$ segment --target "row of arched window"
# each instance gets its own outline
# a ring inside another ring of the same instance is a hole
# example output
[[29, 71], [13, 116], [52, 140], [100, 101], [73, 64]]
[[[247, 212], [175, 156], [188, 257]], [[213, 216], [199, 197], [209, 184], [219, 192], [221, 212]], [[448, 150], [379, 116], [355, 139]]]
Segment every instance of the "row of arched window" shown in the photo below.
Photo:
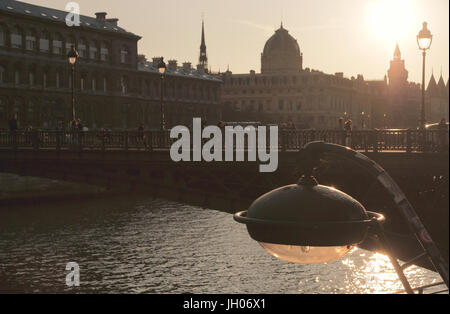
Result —
[[[41, 76], [37, 77], [38, 73], [35, 66], [29, 66], [26, 72], [21, 67], [17, 66], [13, 69], [13, 73], [12, 77], [8, 75], [6, 68], [2, 65], [0, 65], [0, 85], [5, 84], [12, 84], [16, 86], [22, 85], [26, 85], [30, 87], [34, 87], [39, 86], [45, 89], [50, 87], [57, 88], [70, 88], [72, 85], [72, 79], [71, 75], [66, 75], [62, 69], [54, 69], [56, 70], [44, 69], [41, 73], [40, 71]], [[99, 91], [108, 92], [108, 80], [106, 76], [100, 77], [95, 76], [91, 78], [90, 86], [87, 85], [87, 74], [81, 72], [79, 89], [83, 90], [90, 89], [94, 91]]]
[[[66, 55], [73, 45], [79, 53], [79, 57], [86, 60], [93, 60], [106, 62], [110, 62], [111, 44], [107, 41], [98, 41], [93, 39], [89, 40], [84, 38], [76, 38], [71, 35], [64, 37], [59, 33], [51, 33], [45, 30], [39, 32], [33, 29], [28, 29], [24, 30], [20, 27], [16, 26], [9, 28], [0, 24], [0, 47], [9, 47], [19, 49], [57, 55]], [[120, 49], [120, 62], [124, 64], [130, 63], [130, 51], [127, 45], [123, 45]]]
[[[9, 77], [5, 67], [0, 64], [0, 85], [10, 83], [17, 86], [24, 85], [31, 87], [39, 86], [45, 89], [49, 87], [60, 88], [72, 88], [72, 77], [66, 73], [61, 69], [47, 69], [37, 72], [36, 67], [32, 65], [28, 67], [25, 72], [21, 66], [16, 66], [13, 70], [13, 75]], [[165, 88], [165, 97], [172, 99], [198, 99], [203, 100], [218, 101], [218, 88], [200, 85], [175, 83], [169, 81]], [[90, 75], [82, 70], [79, 75], [79, 81], [75, 86], [82, 91], [99, 91], [108, 92], [108, 83], [109, 79], [105, 76], [95, 75]], [[138, 88], [137, 93], [142, 96], [159, 97], [161, 88], [159, 80], [141, 80], [138, 81]], [[132, 85], [128, 76], [124, 75], [120, 77], [119, 86], [121, 94], [127, 95], [133, 92], [131, 87]]]
[[307, 85], [310, 81], [314, 83], [323, 82], [329, 84], [338, 84], [348, 86], [352, 84], [350, 80], [343, 79], [335, 76], [329, 75], [314, 75], [308, 76], [304, 75], [298, 76], [254, 76], [248, 75], [244, 77], [239, 77], [225, 76], [224, 81], [225, 85], [238, 86], [243, 86], [260, 85], [264, 86], [285, 85], [296, 85], [298, 84]]

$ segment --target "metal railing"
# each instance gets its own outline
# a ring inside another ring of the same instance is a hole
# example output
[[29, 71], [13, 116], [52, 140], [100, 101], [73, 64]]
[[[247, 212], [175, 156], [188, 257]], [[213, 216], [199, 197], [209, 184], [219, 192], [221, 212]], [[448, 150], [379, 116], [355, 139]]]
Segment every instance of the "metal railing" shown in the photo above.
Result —
[[[371, 152], [393, 151], [408, 152], [448, 152], [449, 134], [448, 130], [370, 130], [346, 132], [335, 130], [279, 130], [278, 141], [278, 150], [283, 151], [297, 151], [310, 141], [323, 141], [343, 145], [350, 144], [351, 148], [362, 151]], [[170, 139], [170, 131], [146, 131], [142, 132], [136, 131], [18, 131], [14, 132], [0, 131], [0, 148], [19, 149], [94, 150], [143, 150], [148, 151], [169, 149], [176, 139]], [[267, 149], [270, 145], [269, 136], [266, 136]], [[244, 150], [250, 148], [246, 139]]]

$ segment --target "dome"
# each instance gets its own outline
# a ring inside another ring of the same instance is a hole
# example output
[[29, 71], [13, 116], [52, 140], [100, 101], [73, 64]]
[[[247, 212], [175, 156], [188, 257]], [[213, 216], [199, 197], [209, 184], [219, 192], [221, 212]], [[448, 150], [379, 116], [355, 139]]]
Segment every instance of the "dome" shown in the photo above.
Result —
[[302, 55], [297, 40], [289, 34], [289, 32], [281, 26], [275, 33], [266, 43], [262, 55], [261, 63], [262, 67], [261, 72], [264, 73], [285, 72], [300, 71], [302, 68]]

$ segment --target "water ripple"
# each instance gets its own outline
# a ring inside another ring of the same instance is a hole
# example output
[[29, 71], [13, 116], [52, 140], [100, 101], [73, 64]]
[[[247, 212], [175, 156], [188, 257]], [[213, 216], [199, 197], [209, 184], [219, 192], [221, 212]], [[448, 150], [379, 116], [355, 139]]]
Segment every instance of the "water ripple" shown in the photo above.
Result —
[[[245, 226], [235, 223], [229, 214], [157, 199], [138, 199], [130, 197], [105, 200], [95, 200], [66, 204], [38, 205], [0, 210], [0, 291], [39, 293], [363, 293], [384, 293], [400, 290], [401, 286], [392, 268], [384, 256], [360, 250], [356, 250], [342, 259], [332, 263], [310, 266], [290, 264], [277, 260], [270, 256], [255, 242], [249, 238]], [[76, 261], [81, 269], [81, 286], [76, 288], [65, 287], [66, 263]], [[412, 266], [407, 273], [416, 285], [437, 281], [438, 277], [434, 273]]]

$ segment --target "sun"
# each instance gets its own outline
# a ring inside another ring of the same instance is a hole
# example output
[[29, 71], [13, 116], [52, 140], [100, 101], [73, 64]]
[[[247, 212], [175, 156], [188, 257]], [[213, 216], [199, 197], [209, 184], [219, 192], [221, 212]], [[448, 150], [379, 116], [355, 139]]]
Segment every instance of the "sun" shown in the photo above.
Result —
[[366, 7], [366, 20], [370, 29], [372, 34], [386, 41], [393, 42], [399, 41], [403, 38], [410, 35], [412, 30], [415, 31], [417, 27], [416, 23], [416, 19], [414, 1], [408, 0], [373, 0], [368, 3]]

